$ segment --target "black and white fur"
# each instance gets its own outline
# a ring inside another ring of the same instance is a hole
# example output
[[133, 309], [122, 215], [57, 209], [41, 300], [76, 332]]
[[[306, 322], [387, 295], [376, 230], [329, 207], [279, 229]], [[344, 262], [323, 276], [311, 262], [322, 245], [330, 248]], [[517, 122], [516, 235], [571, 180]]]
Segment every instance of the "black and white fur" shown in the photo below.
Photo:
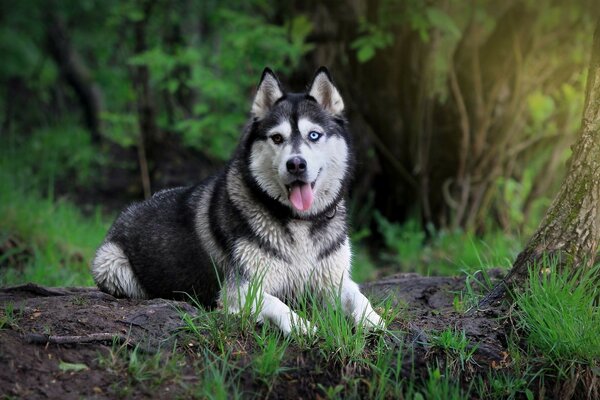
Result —
[[[383, 327], [383, 321], [350, 277], [351, 252], [347, 229], [346, 193], [352, 169], [351, 140], [343, 114], [344, 103], [327, 70], [323, 67], [317, 71], [307, 93], [285, 93], [271, 69], [264, 70], [251, 110], [252, 118], [232, 159], [220, 173], [195, 186], [175, 188], [158, 192], [149, 200], [131, 205], [121, 213], [109, 231], [92, 264], [92, 272], [96, 283], [104, 291], [116, 296], [133, 298], [178, 297], [183, 293], [195, 295], [205, 306], [217, 306], [227, 296], [228, 311], [237, 312], [243, 307], [252, 279], [261, 278], [260, 304], [251, 304], [260, 321], [271, 320], [287, 335], [293, 328], [305, 333], [313, 329], [308, 321], [304, 321], [281, 300], [296, 297], [307, 289], [319, 294], [339, 294], [345, 311], [357, 324], [363, 323], [371, 327]], [[296, 206], [291, 200], [294, 189], [296, 194]]]

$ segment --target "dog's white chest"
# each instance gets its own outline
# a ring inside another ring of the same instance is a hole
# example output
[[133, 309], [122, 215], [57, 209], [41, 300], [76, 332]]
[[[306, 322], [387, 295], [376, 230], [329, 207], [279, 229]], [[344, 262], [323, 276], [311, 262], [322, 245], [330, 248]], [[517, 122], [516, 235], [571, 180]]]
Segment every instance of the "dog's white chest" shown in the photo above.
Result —
[[270, 249], [247, 240], [241, 241], [236, 247], [236, 257], [250, 274], [262, 280], [263, 290], [273, 294], [289, 295], [307, 290], [320, 290], [339, 285], [345, 272], [349, 272], [350, 262], [350, 248], [347, 241], [335, 252], [325, 257], [320, 256], [327, 241], [310, 233], [310, 222], [300, 221], [294, 221], [289, 224], [287, 233], [281, 229], [265, 229], [263, 238], [273, 247]]

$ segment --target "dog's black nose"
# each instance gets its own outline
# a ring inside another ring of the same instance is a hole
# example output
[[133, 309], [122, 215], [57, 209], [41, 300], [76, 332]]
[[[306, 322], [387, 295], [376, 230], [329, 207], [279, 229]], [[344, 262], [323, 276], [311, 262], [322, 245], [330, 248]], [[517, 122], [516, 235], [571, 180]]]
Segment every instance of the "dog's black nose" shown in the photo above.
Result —
[[307, 164], [304, 158], [297, 156], [295, 156], [291, 158], [286, 162], [286, 165], [288, 172], [294, 175], [298, 175], [305, 172], [307, 167]]

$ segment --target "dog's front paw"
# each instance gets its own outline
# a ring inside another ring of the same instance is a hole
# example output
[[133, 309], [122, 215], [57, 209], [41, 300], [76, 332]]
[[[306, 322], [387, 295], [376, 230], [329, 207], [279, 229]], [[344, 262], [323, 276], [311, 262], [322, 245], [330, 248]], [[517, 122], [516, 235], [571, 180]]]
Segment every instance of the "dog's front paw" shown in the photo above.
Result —
[[356, 324], [360, 326], [361, 325], [369, 330], [384, 330], [386, 326], [385, 320], [372, 309], [371, 312], [365, 315], [362, 315], [358, 318], [356, 318]]
[[300, 335], [311, 336], [315, 334], [317, 330], [316, 326], [309, 321], [301, 317], [294, 313], [292, 313], [287, 316], [288, 317], [281, 320], [279, 326], [283, 333], [288, 337], [293, 331]]

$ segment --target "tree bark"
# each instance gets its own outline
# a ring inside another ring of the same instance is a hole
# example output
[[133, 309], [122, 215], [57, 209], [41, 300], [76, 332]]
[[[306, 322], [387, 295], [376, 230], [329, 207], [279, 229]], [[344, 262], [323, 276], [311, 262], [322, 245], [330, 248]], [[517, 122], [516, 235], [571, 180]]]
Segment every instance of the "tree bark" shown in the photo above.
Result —
[[600, 238], [600, 19], [598, 19], [594, 35], [582, 121], [581, 134], [573, 149], [568, 172], [564, 182], [537, 230], [531, 238], [523, 251], [518, 255], [512, 269], [503, 282], [494, 288], [479, 304], [480, 309], [494, 305], [503, 298], [506, 290], [522, 283], [527, 279], [529, 267], [542, 260], [543, 255], [553, 255], [559, 258], [560, 266], [564, 268], [588, 268], [592, 266], [597, 252]]
[[50, 15], [46, 33], [49, 52], [56, 63], [62, 75], [66, 81], [72, 88], [77, 96], [83, 110], [85, 120], [85, 124], [89, 131], [93, 143], [99, 143], [101, 140], [101, 118], [100, 120], [101, 109], [100, 90], [91, 79], [88, 71], [78, 54], [73, 47], [70, 40], [64, 23], [60, 18], [55, 15]]

